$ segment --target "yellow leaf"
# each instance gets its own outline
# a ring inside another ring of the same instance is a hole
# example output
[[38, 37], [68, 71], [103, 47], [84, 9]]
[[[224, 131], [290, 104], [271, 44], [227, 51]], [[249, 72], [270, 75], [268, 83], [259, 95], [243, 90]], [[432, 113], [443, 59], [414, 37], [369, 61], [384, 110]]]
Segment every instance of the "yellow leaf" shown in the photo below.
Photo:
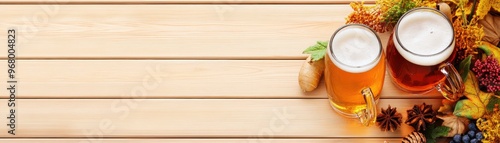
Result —
[[476, 100], [476, 103], [469, 99], [462, 99], [464, 100], [459, 100], [456, 105], [453, 114], [460, 117], [465, 117], [471, 119], [477, 119], [483, 116], [485, 112], [485, 108], [483, 104], [482, 106], [482, 103], [478, 104]]
[[484, 41], [482, 42], [484, 46], [484, 47], [488, 49], [496, 60], [500, 62], [500, 48], [499, 48], [492, 44], [488, 42]]
[[465, 83], [465, 90], [464, 95], [469, 99], [459, 100], [455, 106], [455, 109], [453, 113], [453, 114], [457, 116], [470, 118], [471, 119], [477, 119], [481, 117], [485, 114], [486, 110], [486, 106], [489, 102], [490, 98], [491, 100], [492, 93], [490, 93], [484, 92], [480, 90], [477, 82], [478, 82], [475, 76], [472, 72], [469, 72], [467, 79]]
[[491, 100], [492, 93], [484, 92], [479, 89], [478, 82], [475, 76], [472, 72], [469, 72], [466, 82], [464, 83], [465, 85], [465, 96], [470, 99], [470, 100], [476, 104], [486, 106], [489, 102], [490, 98]]

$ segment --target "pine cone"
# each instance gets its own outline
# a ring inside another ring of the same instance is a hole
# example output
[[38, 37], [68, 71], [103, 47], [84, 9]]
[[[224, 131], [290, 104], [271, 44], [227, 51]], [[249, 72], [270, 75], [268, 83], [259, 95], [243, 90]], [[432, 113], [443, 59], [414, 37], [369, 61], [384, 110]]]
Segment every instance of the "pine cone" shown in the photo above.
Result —
[[413, 109], [407, 110], [408, 118], [405, 122], [405, 123], [414, 127], [415, 131], [425, 131], [428, 124], [431, 124], [435, 122], [437, 112], [432, 109], [432, 105], [426, 105], [424, 102], [422, 105], [418, 106], [419, 105], [414, 105]]
[[413, 132], [411, 133], [404, 138], [403, 137], [402, 143], [426, 143], [426, 138], [422, 133], [418, 132]]
[[377, 115], [377, 120], [376, 118], [377, 124], [381, 129], [383, 131], [389, 131], [394, 132], [396, 129], [400, 127], [402, 120], [402, 115], [396, 111], [396, 108], [391, 108], [390, 104], [386, 110], [385, 111], [382, 107], [381, 112], [381, 113]]

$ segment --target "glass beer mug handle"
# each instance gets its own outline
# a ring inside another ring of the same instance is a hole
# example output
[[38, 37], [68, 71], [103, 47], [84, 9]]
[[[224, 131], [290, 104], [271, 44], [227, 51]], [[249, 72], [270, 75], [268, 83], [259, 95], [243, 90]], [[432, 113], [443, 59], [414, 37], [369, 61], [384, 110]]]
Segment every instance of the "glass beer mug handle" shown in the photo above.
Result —
[[362, 95], [363, 96], [366, 103], [366, 108], [361, 110], [356, 113], [358, 118], [363, 125], [368, 126], [376, 122], [376, 113], [377, 113], [376, 109], [376, 105], [373, 93], [369, 87], [366, 88], [365, 88], [361, 91]]
[[438, 91], [447, 99], [452, 101], [456, 101], [463, 95], [464, 89], [464, 85], [462, 79], [460, 75], [454, 67], [449, 63], [445, 63], [441, 65], [439, 69], [445, 76], [446, 77], [444, 81], [440, 83], [435, 86]]

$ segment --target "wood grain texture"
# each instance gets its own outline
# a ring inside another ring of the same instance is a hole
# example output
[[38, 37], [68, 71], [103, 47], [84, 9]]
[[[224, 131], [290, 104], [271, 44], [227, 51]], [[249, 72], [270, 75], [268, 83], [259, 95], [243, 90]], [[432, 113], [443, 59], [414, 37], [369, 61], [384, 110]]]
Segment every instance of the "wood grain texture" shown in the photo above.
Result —
[[[319, 40], [328, 40], [333, 32], [340, 26], [345, 23], [345, 17], [352, 11], [349, 5], [45, 5], [0, 5], [0, 9], [10, 13], [0, 13], [0, 27], [4, 29], [11, 28], [18, 28], [18, 58], [38, 59], [43, 58], [70, 59], [211, 59], [306, 59], [302, 51]], [[0, 32], [0, 40], [5, 43], [6, 36], [6, 32]]]
[[[48, 4], [347, 4], [356, 0], [48, 0], [0, 0], [0, 4], [37, 4], [41, 3]], [[375, 0], [366, 0], [365, 3], [375, 3]]]
[[103, 138], [105, 139], [0, 139], [0, 142], [17, 143], [92, 143], [96, 142], [103, 143], [173, 143], [171, 142], [180, 143], [234, 143], [333, 143], [360, 143], [358, 142], [366, 143], [370, 143], [399, 142], [403, 139], [399, 138], [353, 138], [331, 139], [268, 139], [258, 138], [254, 139], [250, 138], [242, 139], [109, 139]]
[[[16, 98], [327, 98], [326, 90], [323, 83], [313, 92], [305, 93], [300, 90], [298, 83], [298, 71], [305, 60], [18, 60], [17, 73], [19, 92]], [[404, 92], [394, 86], [387, 74], [381, 98], [443, 98], [439, 93], [433, 92], [423, 95], [415, 95]], [[3, 81], [7, 80], [7, 72], [0, 72], [0, 76]], [[8, 98], [8, 92], [0, 92], [0, 98]], [[7, 71], [8, 66], [1, 66], [0, 71]], [[3, 87], [7, 87], [7, 82], [2, 82]]]
[[[18, 125], [16, 129], [16, 136], [9, 135], [5, 132], [0, 132], [0, 137], [81, 137], [90, 138], [113, 137], [154, 137], [178, 137], [182, 138], [193, 137], [217, 137], [248, 138], [319, 137], [402, 137], [414, 130], [409, 126], [404, 124], [394, 132], [381, 132], [377, 126], [364, 127], [357, 120], [345, 118], [333, 111], [326, 99], [146, 99], [142, 100], [128, 99], [18, 99], [16, 106], [18, 111], [16, 116]], [[435, 105], [434, 109], [442, 101], [438, 99], [380, 99], [378, 105], [385, 108], [390, 105], [399, 109], [405, 120], [406, 114], [405, 110], [424, 102]], [[0, 115], [8, 115], [6, 110], [0, 110]], [[6, 131], [8, 126], [0, 126], [0, 131]], [[1, 100], [0, 104], [6, 105], [7, 100]]]

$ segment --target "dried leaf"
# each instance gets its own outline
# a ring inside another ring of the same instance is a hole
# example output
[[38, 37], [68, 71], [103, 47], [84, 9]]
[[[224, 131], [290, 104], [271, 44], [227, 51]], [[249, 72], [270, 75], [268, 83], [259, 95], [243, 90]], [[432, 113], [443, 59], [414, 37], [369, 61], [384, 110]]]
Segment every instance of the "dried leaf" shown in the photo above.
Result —
[[[494, 16], [490, 14], [486, 14], [483, 19], [479, 20], [478, 22], [483, 28], [484, 32], [484, 36], [482, 40], [493, 44], [496, 45], [500, 43], [500, 16]], [[497, 0], [495, 7], [496, 6], [500, 8], [500, 0]]]
[[452, 114], [455, 106], [456, 102], [451, 101], [446, 99], [443, 99], [442, 102], [442, 106], [440, 106], [440, 108], [438, 110], [439, 113], [446, 114]]
[[436, 116], [444, 121], [442, 125], [450, 128], [450, 130], [446, 136], [447, 137], [451, 137], [455, 135], [456, 134], [463, 134], [466, 130], [466, 128], [469, 123], [469, 119], [462, 117], [458, 117], [454, 115], [450, 114], [446, 115], [442, 115]]

